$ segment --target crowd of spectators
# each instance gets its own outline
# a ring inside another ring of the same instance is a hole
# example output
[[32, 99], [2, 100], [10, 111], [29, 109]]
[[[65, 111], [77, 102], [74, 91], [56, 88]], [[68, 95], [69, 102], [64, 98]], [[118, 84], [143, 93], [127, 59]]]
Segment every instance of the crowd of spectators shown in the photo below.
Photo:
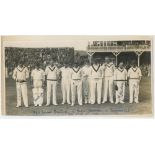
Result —
[[149, 64], [143, 64], [140, 66], [142, 73], [143, 76], [147, 76], [150, 77], [151, 75], [151, 65]]
[[33, 67], [34, 69], [34, 64], [37, 62], [39, 62], [43, 69], [44, 69], [47, 64], [48, 66], [48, 64], [51, 59], [56, 60], [54, 61], [60, 64], [62, 64], [65, 62], [70, 62], [70, 63], [74, 61], [74, 48], [18, 48], [8, 47], [6, 48], [5, 49], [5, 65], [8, 71], [8, 73], [12, 73], [13, 69], [17, 66], [19, 61], [21, 60], [23, 61], [25, 66], [26, 66], [31, 70]]

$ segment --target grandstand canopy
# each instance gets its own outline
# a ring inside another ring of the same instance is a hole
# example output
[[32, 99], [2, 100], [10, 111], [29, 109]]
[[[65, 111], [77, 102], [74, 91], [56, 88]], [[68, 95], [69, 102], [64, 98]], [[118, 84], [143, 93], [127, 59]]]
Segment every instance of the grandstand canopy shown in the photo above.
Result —
[[131, 52], [135, 51], [140, 52], [142, 51], [149, 52], [151, 51], [151, 40], [125, 40], [121, 41], [96, 41], [88, 42], [87, 51], [90, 52]]

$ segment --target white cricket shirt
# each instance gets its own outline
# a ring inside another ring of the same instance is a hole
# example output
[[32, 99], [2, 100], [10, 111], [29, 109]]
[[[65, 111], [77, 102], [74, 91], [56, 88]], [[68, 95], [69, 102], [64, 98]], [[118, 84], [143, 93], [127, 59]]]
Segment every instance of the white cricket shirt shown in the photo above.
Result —
[[74, 80], [80, 80], [82, 77], [82, 69], [80, 67], [74, 68], [76, 67], [73, 67], [71, 73], [71, 78]]
[[122, 68], [117, 68], [114, 72], [114, 80], [119, 80], [117, 81], [121, 80], [119, 81], [123, 80], [127, 80], [127, 70], [125, 68], [121, 69]]
[[38, 69], [34, 69], [33, 71], [32, 69], [31, 76], [33, 79], [34, 80], [43, 80], [45, 78], [45, 74], [43, 70], [41, 69], [36, 70]]
[[45, 70], [45, 75], [47, 75], [47, 79], [52, 80], [57, 80], [59, 73], [59, 69], [55, 66], [51, 67], [53, 66], [47, 66]]
[[61, 74], [62, 78], [63, 79], [71, 79], [71, 68], [67, 67], [68, 68], [63, 67], [61, 68], [60, 69]]
[[96, 65], [94, 63], [91, 67], [90, 71], [91, 75], [91, 78], [102, 78], [102, 69], [100, 65]]
[[136, 67], [135, 68], [131, 67], [128, 71], [128, 76], [131, 80], [132, 78], [135, 79], [133, 78], [137, 79], [135, 78], [139, 79], [142, 75], [140, 68]]
[[89, 66], [84, 66], [82, 69], [82, 71], [83, 77], [87, 76], [89, 78], [91, 75], [91, 67]]
[[15, 68], [13, 72], [13, 79], [16, 80], [22, 80], [27, 81], [25, 80], [29, 78], [29, 72], [27, 68], [28, 67], [23, 66], [22, 68], [18, 66], [18, 67]]
[[114, 71], [115, 67], [113, 63], [108, 63], [110, 64], [105, 64], [104, 67], [104, 76], [107, 77], [112, 77], [114, 75]]

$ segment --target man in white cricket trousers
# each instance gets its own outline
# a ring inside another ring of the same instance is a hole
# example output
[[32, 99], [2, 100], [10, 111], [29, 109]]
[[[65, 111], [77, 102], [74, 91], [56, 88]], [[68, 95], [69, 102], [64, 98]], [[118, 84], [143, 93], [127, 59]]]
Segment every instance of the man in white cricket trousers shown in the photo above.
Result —
[[72, 103], [71, 106], [74, 106], [75, 105], [76, 95], [77, 93], [78, 104], [81, 105], [82, 105], [82, 68], [80, 68], [78, 63], [75, 63], [73, 67], [72, 66], [71, 79], [72, 80], [71, 83], [72, 99]]
[[129, 88], [129, 97], [130, 95], [129, 99], [129, 103], [134, 103], [132, 102], [139, 103], [139, 86], [142, 75], [140, 68], [138, 67], [137, 66], [135, 61], [133, 61], [132, 64], [131, 68], [128, 70]]
[[116, 70], [115, 68], [114, 75], [114, 82], [117, 89], [116, 90], [116, 100], [115, 104], [122, 103], [122, 104], [124, 103], [125, 91], [125, 87], [127, 83], [127, 71], [124, 67], [124, 65], [122, 61], [121, 63], [120, 61], [119, 66]]
[[108, 98], [109, 95], [109, 99], [110, 103], [114, 103], [113, 98], [113, 79], [115, 67], [113, 63], [111, 62], [110, 61], [109, 57], [107, 57], [105, 58], [104, 71], [104, 88], [103, 95], [103, 99], [102, 103], [103, 103], [107, 102]]
[[90, 90], [91, 85], [90, 72], [90, 68], [91, 68], [89, 64], [89, 60], [86, 60], [85, 64], [82, 69], [83, 73], [82, 72], [83, 78], [83, 86], [84, 100], [85, 104], [86, 104], [91, 102], [91, 98], [90, 100], [91, 96], [90, 94], [91, 88]]
[[64, 65], [65, 66], [60, 68], [61, 80], [61, 86], [63, 99], [62, 104], [65, 104], [67, 100], [68, 105], [69, 104], [71, 104], [70, 98], [71, 92], [71, 69], [67, 63], [66, 61], [64, 64]]
[[21, 101], [23, 97], [23, 100], [25, 107], [28, 107], [28, 101], [27, 86], [27, 80], [29, 77], [29, 73], [27, 67], [24, 66], [22, 61], [20, 61], [18, 66], [14, 69], [13, 74], [13, 78], [16, 82], [17, 98], [17, 106], [15, 107], [20, 107], [21, 105]]
[[51, 88], [53, 92], [52, 98], [53, 96], [53, 100], [52, 104], [54, 105], [57, 105], [57, 100], [56, 96], [57, 88], [57, 84], [59, 73], [59, 69], [54, 65], [54, 61], [52, 59], [50, 62], [50, 65], [46, 67], [45, 72], [46, 77], [47, 75], [47, 102], [46, 106], [49, 106], [50, 105], [51, 95]]
[[102, 76], [103, 72], [101, 67], [99, 63], [99, 60], [97, 59], [95, 59], [93, 64], [92, 65], [90, 70], [91, 80], [91, 104], [95, 104], [96, 100], [96, 90], [97, 92], [97, 103], [100, 104], [101, 104], [101, 99], [102, 83]]
[[34, 71], [33, 69], [31, 73], [31, 78], [33, 81], [33, 86], [34, 88], [32, 89], [34, 102], [34, 106], [42, 106], [43, 102], [43, 97], [44, 91], [42, 87], [43, 87], [43, 84], [45, 80], [45, 74], [44, 72], [40, 67], [39, 63], [36, 63]]

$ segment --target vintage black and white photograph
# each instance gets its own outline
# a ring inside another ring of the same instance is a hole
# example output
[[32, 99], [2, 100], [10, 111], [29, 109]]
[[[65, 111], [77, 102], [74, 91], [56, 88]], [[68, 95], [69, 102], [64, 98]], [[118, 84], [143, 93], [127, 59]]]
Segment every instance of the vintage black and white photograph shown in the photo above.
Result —
[[152, 44], [153, 36], [2, 36], [2, 71], [3, 75], [2, 92], [3, 97], [2, 108], [3, 115], [32, 116], [55, 116], [84, 115], [89, 116], [93, 115], [120, 116], [153, 116], [153, 108], [152, 95], [153, 91], [152, 84]]

